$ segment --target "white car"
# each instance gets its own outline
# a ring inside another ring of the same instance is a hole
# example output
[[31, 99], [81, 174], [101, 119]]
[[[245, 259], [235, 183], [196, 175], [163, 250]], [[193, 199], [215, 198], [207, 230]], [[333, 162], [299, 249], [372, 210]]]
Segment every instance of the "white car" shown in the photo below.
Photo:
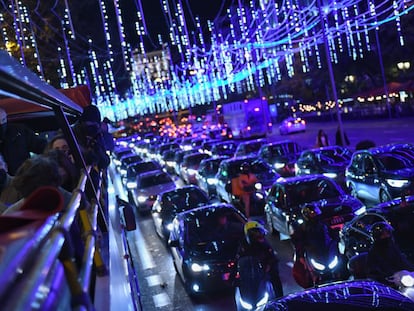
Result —
[[302, 132], [306, 131], [306, 121], [303, 119], [299, 117], [289, 117], [282, 121], [279, 127], [279, 131], [280, 135], [285, 135], [298, 132]]

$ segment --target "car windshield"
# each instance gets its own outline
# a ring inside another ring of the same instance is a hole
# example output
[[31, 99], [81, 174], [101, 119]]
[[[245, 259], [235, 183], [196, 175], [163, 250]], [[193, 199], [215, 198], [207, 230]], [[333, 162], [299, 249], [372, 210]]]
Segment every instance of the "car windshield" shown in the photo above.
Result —
[[155, 170], [160, 168], [158, 165], [153, 162], [143, 162], [145, 163], [140, 163], [136, 165], [135, 165], [131, 168], [134, 173], [139, 174], [139, 173], [151, 170]]
[[381, 154], [377, 156], [377, 158], [379, 162], [383, 169], [388, 170], [398, 170], [406, 168], [410, 168], [414, 167], [414, 155], [408, 153], [402, 154], [404, 153], [387, 153], [385, 154]]
[[321, 150], [321, 152], [317, 154], [318, 161], [322, 164], [345, 163], [349, 163], [349, 162], [351, 158], [351, 154], [348, 150], [344, 149], [324, 149], [326, 150]]
[[193, 166], [199, 164], [201, 161], [202, 160], [210, 156], [204, 153], [199, 153], [201, 154], [190, 155], [185, 158], [185, 163], [189, 166]]
[[208, 244], [216, 243], [214, 242], [227, 241], [240, 240], [244, 235], [243, 231], [244, 223], [243, 219], [235, 212], [225, 214], [226, 222], [226, 230], [221, 230], [217, 227], [220, 226], [219, 220], [223, 215], [219, 215], [219, 213], [208, 213], [199, 214], [195, 215], [191, 214], [190, 218], [187, 219], [186, 224], [188, 234], [186, 238], [188, 244], [203, 247]]
[[326, 199], [329, 199], [341, 196], [341, 194], [337, 187], [328, 180], [324, 180], [317, 179], [305, 182], [303, 180], [299, 183], [293, 183], [286, 186], [287, 200], [291, 206], [299, 206], [305, 203]]
[[256, 159], [252, 161], [253, 160], [239, 159], [241, 160], [231, 162], [229, 166], [228, 175], [231, 177], [237, 176], [240, 172], [240, 166], [245, 162], [250, 163], [252, 173], [256, 175], [260, 175], [265, 174], [272, 170], [272, 169], [268, 164], [263, 161]]
[[142, 177], [140, 185], [141, 188], [146, 188], [162, 184], [170, 183], [174, 182], [173, 181], [169, 175], [162, 173], [158, 174], [150, 175]]
[[169, 207], [173, 210], [177, 212], [181, 211], [186, 210], [190, 207], [192, 208], [208, 203], [208, 198], [200, 190], [196, 189], [190, 189], [186, 191], [177, 191], [172, 194], [166, 195], [163, 201], [163, 207]]
[[298, 153], [300, 150], [297, 144], [293, 142], [288, 142], [288, 143], [273, 145], [270, 149], [271, 155], [274, 156], [282, 156], [287, 154]]

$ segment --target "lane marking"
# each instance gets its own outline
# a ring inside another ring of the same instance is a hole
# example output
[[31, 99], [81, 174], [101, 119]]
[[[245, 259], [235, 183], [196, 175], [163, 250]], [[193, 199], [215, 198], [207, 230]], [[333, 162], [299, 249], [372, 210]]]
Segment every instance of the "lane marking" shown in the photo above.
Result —
[[153, 302], [154, 300], [155, 307], [160, 308], [171, 304], [171, 301], [169, 297], [166, 293], [162, 293], [153, 296]]
[[149, 251], [147, 250], [149, 249], [147, 245], [139, 227], [138, 225], [134, 232], [135, 242], [136, 246], [139, 251], [138, 252], [138, 256], [139, 256], [141, 260], [141, 264], [143, 268], [143, 270], [151, 269], [155, 267], [155, 264], [153, 259]]
[[153, 275], [146, 277], [146, 278], [148, 285], [149, 286], [151, 287], [159, 285], [162, 283], [161, 277], [158, 275]]

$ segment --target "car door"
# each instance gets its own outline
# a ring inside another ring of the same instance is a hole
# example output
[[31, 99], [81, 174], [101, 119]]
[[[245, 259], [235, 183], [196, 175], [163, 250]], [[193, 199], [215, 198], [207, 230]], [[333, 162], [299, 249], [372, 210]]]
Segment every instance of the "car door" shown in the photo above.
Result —
[[365, 155], [363, 162], [364, 168], [363, 181], [361, 184], [360, 191], [363, 196], [369, 200], [377, 201], [378, 203], [379, 199], [380, 185], [380, 181], [378, 177], [378, 168], [373, 159], [371, 155]]
[[284, 197], [284, 188], [279, 185], [274, 185], [270, 193], [269, 197], [267, 201], [267, 209], [271, 216], [272, 223], [275, 229], [281, 233], [287, 234], [288, 230], [286, 214], [286, 209]]

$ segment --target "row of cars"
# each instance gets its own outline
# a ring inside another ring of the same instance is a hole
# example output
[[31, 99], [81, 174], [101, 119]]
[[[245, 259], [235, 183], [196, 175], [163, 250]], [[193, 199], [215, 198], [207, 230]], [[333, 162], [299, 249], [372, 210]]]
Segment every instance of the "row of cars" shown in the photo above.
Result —
[[[359, 151], [352, 153], [345, 148], [336, 146], [305, 150], [292, 141], [272, 142], [262, 141], [258, 152], [262, 151], [262, 156], [254, 155], [209, 154], [200, 149], [206, 144], [201, 143], [195, 149], [183, 150], [170, 142], [164, 143], [152, 143], [158, 146], [151, 151], [147, 148], [134, 148], [134, 152], [144, 159], [140, 163], [152, 162], [159, 165], [155, 172], [148, 174], [176, 174], [182, 177], [186, 171], [195, 175], [194, 179], [183, 178], [187, 185], [177, 189], [172, 177], [171, 189], [162, 188], [161, 184], [156, 185], [157, 191], [150, 195], [140, 197], [139, 193], [144, 189], [143, 185], [135, 185], [136, 191], [132, 198], [138, 205], [146, 201], [146, 211], [151, 211], [157, 233], [170, 246], [175, 267], [190, 294], [197, 294], [209, 290], [212, 285], [216, 288], [217, 283], [228, 287], [231, 283], [230, 276], [235, 264], [234, 258], [231, 254], [236, 255], [224, 241], [228, 238], [228, 233], [213, 237], [217, 223], [220, 214], [228, 214], [230, 219], [234, 219], [236, 230], [236, 240], [243, 237], [242, 226], [246, 221], [244, 215], [232, 205], [233, 201], [229, 189], [229, 182], [237, 173], [242, 162], [249, 162], [262, 183], [266, 203], [265, 208], [266, 221], [273, 232], [289, 237], [293, 223], [301, 221], [301, 209], [308, 203], [316, 204], [322, 212], [323, 221], [342, 232], [356, 218], [366, 214], [366, 206], [359, 198], [363, 199], [368, 186], [363, 186], [365, 177], [372, 173], [373, 184], [370, 185], [371, 191], [377, 186], [387, 191], [388, 197], [378, 195], [370, 198], [377, 202], [385, 201], [392, 205], [398, 205], [393, 198], [412, 194], [413, 184], [409, 172], [412, 171], [413, 146], [409, 144], [386, 146]], [[163, 153], [155, 151], [169, 143], [175, 159], [178, 154], [184, 154], [181, 164], [171, 165], [180, 169], [176, 170], [168, 169]], [[280, 171], [282, 160], [272, 161], [270, 157], [274, 154], [290, 159], [290, 171]], [[355, 246], [346, 239], [349, 234], [342, 234], [342, 251], [345, 256]], [[193, 156], [198, 159], [193, 166], [182, 164], [184, 160]], [[215, 146], [231, 145], [232, 140], [210, 144], [210, 150]], [[374, 167], [365, 166], [367, 158], [371, 160]], [[335, 181], [339, 175], [342, 179], [342, 183]], [[383, 181], [379, 182], [381, 174], [385, 174]], [[140, 173], [135, 179], [139, 180], [143, 178]], [[227, 253], [223, 250], [228, 250], [229, 257], [222, 255]], [[352, 191], [347, 191], [350, 186], [354, 187]], [[250, 141], [238, 144], [248, 145]], [[205, 175], [203, 170], [211, 172]], [[204, 185], [198, 181], [204, 179]], [[385, 208], [376, 211], [384, 212]]]

